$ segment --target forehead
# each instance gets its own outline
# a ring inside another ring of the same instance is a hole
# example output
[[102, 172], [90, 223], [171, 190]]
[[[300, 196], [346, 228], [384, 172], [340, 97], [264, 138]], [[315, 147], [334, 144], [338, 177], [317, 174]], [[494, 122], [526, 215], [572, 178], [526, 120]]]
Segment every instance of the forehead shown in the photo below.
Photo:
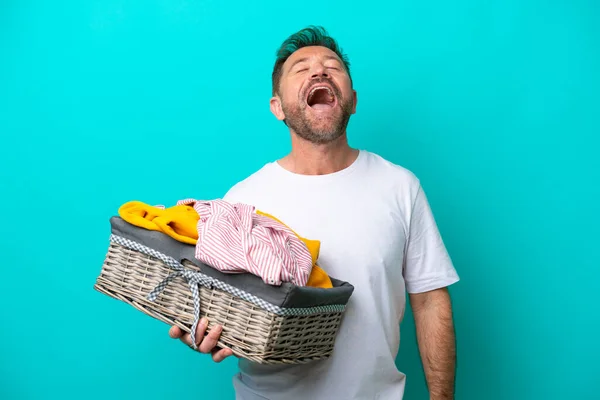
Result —
[[297, 62], [301, 60], [305, 60], [309, 61], [314, 60], [323, 60], [333, 58], [341, 62], [340, 58], [338, 57], [336, 53], [328, 48], [320, 46], [308, 46], [299, 49], [292, 54], [286, 61], [284, 64], [284, 69], [288, 69]]

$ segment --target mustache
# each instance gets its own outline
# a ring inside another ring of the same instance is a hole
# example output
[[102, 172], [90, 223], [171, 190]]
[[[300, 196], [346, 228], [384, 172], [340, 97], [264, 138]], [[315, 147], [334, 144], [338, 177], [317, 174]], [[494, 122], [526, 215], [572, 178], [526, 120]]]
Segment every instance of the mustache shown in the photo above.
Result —
[[340, 90], [334, 82], [328, 78], [324, 77], [318, 77], [320, 78], [315, 78], [311, 80], [305, 88], [302, 93], [302, 99], [306, 99], [310, 88], [319, 83], [327, 83], [332, 89], [336, 97], [337, 98], [341, 100], [342, 98], [341, 92]]

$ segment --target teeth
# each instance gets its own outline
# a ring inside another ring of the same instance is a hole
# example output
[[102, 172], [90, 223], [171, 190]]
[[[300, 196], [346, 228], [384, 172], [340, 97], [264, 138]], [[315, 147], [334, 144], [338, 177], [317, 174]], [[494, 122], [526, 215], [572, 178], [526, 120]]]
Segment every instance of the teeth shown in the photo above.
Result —
[[333, 102], [334, 100], [334, 95], [332, 91], [329, 87], [325, 86], [315, 86], [309, 93], [307, 101], [308, 100], [309, 102], [316, 91], [317, 90], [322, 89], [326, 89], [328, 92], [330, 97], [330, 101]]
[[314, 94], [315, 91], [321, 89], [326, 89], [332, 97], [333, 94], [330, 88], [325, 86], [318, 86], [316, 87], [315, 87], [311, 90], [310, 95]]

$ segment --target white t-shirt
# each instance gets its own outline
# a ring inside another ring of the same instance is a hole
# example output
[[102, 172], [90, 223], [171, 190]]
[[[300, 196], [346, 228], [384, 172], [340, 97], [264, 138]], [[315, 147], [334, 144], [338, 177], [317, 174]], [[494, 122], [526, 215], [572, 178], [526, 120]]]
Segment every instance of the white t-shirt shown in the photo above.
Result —
[[300, 175], [288, 171], [275, 162], [271, 162], [230, 189], [224, 200], [249, 204], [278, 218], [303, 237], [322, 241], [318, 263], [330, 276], [351, 283], [355, 288], [345, 312], [332, 355], [328, 360], [290, 366], [259, 365], [243, 359], [238, 360], [240, 372], [233, 379], [237, 399], [286, 399], [334, 400], [367, 399], [403, 399], [405, 375], [397, 369], [395, 362], [400, 342], [399, 327], [405, 312], [406, 293], [417, 293], [451, 285], [459, 279], [444, 245], [420, 182], [411, 172], [363, 149], [352, 166], [338, 172], [324, 175]]

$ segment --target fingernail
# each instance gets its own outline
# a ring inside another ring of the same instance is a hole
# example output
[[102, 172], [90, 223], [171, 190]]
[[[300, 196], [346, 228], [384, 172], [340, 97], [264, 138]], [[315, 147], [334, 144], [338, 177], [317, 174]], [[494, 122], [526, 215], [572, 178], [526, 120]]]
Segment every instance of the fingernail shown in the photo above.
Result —
[[203, 317], [200, 322], [200, 324], [202, 327], [206, 327], [207, 323], [208, 322], [206, 318]]

